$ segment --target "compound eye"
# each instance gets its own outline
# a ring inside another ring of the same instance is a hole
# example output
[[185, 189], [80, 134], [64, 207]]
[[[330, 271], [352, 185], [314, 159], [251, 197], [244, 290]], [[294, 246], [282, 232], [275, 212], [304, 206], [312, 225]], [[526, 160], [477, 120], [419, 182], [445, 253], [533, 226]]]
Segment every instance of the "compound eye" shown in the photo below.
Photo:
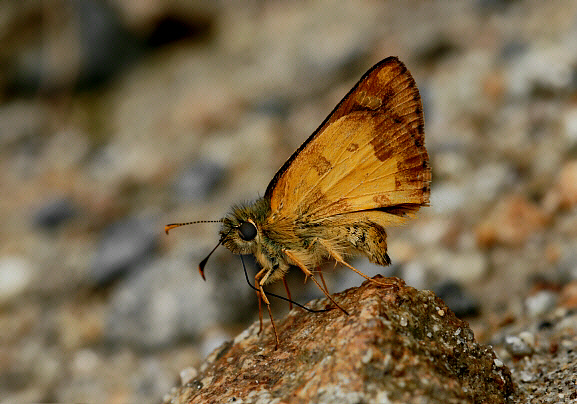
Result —
[[243, 240], [248, 241], [252, 240], [256, 237], [257, 233], [257, 230], [253, 223], [247, 222], [243, 222], [238, 228], [239, 235]]

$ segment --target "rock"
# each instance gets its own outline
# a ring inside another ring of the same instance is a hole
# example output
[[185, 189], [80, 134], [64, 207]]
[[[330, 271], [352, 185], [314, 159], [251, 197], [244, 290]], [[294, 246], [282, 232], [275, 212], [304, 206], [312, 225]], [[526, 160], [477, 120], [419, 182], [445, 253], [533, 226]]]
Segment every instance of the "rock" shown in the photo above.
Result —
[[[237, 402], [296, 403], [423, 402], [436, 403], [459, 402], [479, 402], [504, 403], [513, 391], [510, 372], [496, 356], [490, 347], [475, 342], [473, 334], [466, 323], [456, 318], [443, 302], [431, 292], [419, 292], [398, 279], [378, 277], [372, 279], [397, 284], [398, 290], [382, 288], [368, 281], [361, 286], [334, 295], [335, 300], [349, 312], [348, 316], [336, 309], [323, 313], [310, 313], [295, 308], [283, 319], [276, 322], [281, 344], [276, 351], [270, 323], [266, 323], [263, 334], [258, 336], [258, 322], [252, 325], [232, 341], [224, 344], [212, 353], [200, 367], [198, 375], [180, 388], [165, 397], [165, 403]], [[326, 298], [309, 303], [308, 308], [321, 309], [331, 306]]]
[[115, 223], [111, 225], [103, 231], [103, 235], [91, 268], [90, 275], [91, 281], [97, 284], [104, 284], [120, 276], [124, 273], [144, 262], [148, 258], [150, 258], [157, 245], [160, 232], [158, 227], [153, 221], [143, 219], [132, 218]]
[[505, 336], [505, 347], [510, 354], [515, 357], [521, 357], [533, 354], [533, 349], [532, 345], [519, 336]]
[[577, 205], [577, 160], [566, 162], [561, 171], [559, 177], [558, 190], [559, 190], [561, 206], [569, 209]]
[[76, 210], [71, 200], [66, 197], [60, 197], [47, 202], [37, 210], [34, 216], [34, 224], [42, 228], [49, 229], [56, 228], [67, 220], [74, 216]]
[[0, 258], [0, 305], [15, 301], [27, 288], [31, 283], [33, 276], [33, 272], [30, 263], [24, 258], [17, 256], [5, 256]]
[[565, 135], [569, 145], [573, 146], [577, 144], [577, 107], [572, 107], [565, 111], [563, 118], [564, 135]]
[[516, 403], [574, 403], [577, 399], [577, 391], [575, 387], [575, 376], [577, 372], [577, 314], [570, 310], [558, 310], [538, 318], [525, 317], [508, 327], [502, 330], [492, 338], [492, 344], [505, 363], [511, 370], [516, 389], [515, 394], [511, 402]]
[[452, 251], [444, 249], [439, 249], [430, 255], [429, 261], [430, 267], [434, 273], [438, 274], [443, 278], [448, 278], [457, 282], [466, 283], [476, 282], [486, 277], [489, 267], [488, 259], [483, 253], [474, 250], [456, 251]]
[[563, 286], [561, 291], [560, 298], [560, 303], [559, 301], [560, 306], [564, 307], [568, 309], [577, 309], [577, 281], [573, 281]]
[[524, 303], [528, 315], [535, 317], [546, 313], [552, 310], [556, 305], [560, 296], [555, 292], [548, 290], [541, 290], [526, 298]]

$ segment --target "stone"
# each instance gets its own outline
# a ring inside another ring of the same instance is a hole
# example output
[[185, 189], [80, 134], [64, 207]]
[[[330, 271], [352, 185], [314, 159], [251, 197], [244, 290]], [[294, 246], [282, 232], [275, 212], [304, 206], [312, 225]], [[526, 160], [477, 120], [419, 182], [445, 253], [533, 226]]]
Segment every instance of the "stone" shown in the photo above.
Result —
[[485, 247], [489, 247], [498, 244], [510, 246], [522, 246], [534, 233], [542, 231], [547, 223], [548, 217], [540, 207], [528, 200], [525, 196], [513, 194], [506, 197], [498, 202], [493, 211], [477, 226], [476, 231], [477, 241], [480, 246]]
[[577, 160], [568, 162], [563, 166], [560, 173], [558, 186], [560, 197], [561, 206], [569, 209], [577, 205]]
[[[285, 317], [276, 321], [280, 344], [277, 350], [270, 323], [266, 322], [263, 332], [260, 336], [256, 322], [233, 340], [216, 349], [199, 368], [199, 375], [165, 397], [165, 403], [241, 402], [268, 403], [348, 403], [371, 402], [401, 403], [414, 402], [442, 403], [453, 402], [480, 402], [503, 403], [514, 392], [510, 371], [488, 346], [477, 343], [469, 326], [456, 317], [445, 304], [430, 291], [420, 291], [406, 286], [400, 279], [377, 276], [373, 280], [395, 284], [397, 288], [383, 288], [370, 281], [332, 296], [350, 315], [336, 309], [321, 313], [311, 313], [295, 308]], [[331, 303], [325, 298], [308, 303], [311, 309], [328, 309]]]
[[560, 295], [560, 299], [559, 303], [561, 307], [564, 307], [568, 309], [577, 309], [577, 281], [573, 281], [563, 286]]
[[505, 347], [510, 354], [514, 357], [521, 357], [533, 354], [533, 347], [524, 340], [519, 336], [505, 336]]
[[558, 293], [548, 290], [541, 290], [527, 297], [524, 302], [525, 307], [528, 315], [535, 317], [546, 313], [551, 311], [556, 305], [558, 301], [559, 297]]
[[47, 229], [55, 229], [74, 216], [76, 210], [70, 198], [64, 197], [59, 197], [44, 203], [36, 212], [34, 216], [34, 222], [36, 226]]
[[105, 284], [121, 276], [142, 264], [151, 257], [157, 246], [160, 232], [155, 222], [148, 219], [130, 218], [112, 224], [104, 229], [98, 249], [93, 260], [89, 276], [91, 281], [97, 284]]
[[16, 301], [19, 296], [24, 293], [31, 283], [33, 278], [33, 271], [28, 260], [19, 256], [4, 256], [0, 258], [0, 306], [12, 302]]

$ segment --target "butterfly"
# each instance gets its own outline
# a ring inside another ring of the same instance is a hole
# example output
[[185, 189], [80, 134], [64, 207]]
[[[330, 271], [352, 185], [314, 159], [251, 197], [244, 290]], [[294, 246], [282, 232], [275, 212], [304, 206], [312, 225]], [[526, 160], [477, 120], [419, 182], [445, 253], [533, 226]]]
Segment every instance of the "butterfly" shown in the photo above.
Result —
[[[275, 175], [266, 190], [264, 196], [248, 204], [235, 205], [223, 219], [219, 242], [236, 254], [253, 254], [261, 268], [255, 276], [255, 287], [259, 302], [259, 317], [262, 331], [262, 302], [266, 305], [271, 321], [277, 348], [280, 342], [264, 286], [282, 279], [290, 300], [290, 295], [285, 276], [291, 267], [297, 267], [318, 286], [334, 305], [346, 313], [331, 297], [320, 271], [322, 286], [313, 273], [322, 263], [332, 260], [345, 266], [374, 282], [381, 283], [368, 277], [347, 262], [348, 257], [364, 254], [371, 262], [385, 266], [391, 263], [387, 250], [385, 227], [401, 225], [421, 207], [429, 204], [431, 173], [428, 154], [424, 144], [424, 123], [422, 103], [415, 81], [404, 64], [395, 57], [388, 57], [369, 69], [309, 138], [296, 150]], [[165, 227], [167, 233], [171, 229], [191, 222], [170, 224]], [[198, 267], [203, 278], [207, 258]]]

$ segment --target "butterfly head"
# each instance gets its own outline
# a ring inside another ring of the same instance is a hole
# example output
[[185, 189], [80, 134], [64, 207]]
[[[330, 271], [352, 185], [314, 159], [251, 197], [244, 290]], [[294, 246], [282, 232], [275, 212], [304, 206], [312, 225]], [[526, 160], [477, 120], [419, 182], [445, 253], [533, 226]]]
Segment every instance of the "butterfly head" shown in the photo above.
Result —
[[222, 242], [229, 250], [236, 254], [255, 254], [258, 245], [261, 241], [261, 226], [270, 210], [270, 204], [263, 198], [251, 204], [235, 206], [229, 214], [224, 218], [222, 228], [220, 232], [221, 236]]

